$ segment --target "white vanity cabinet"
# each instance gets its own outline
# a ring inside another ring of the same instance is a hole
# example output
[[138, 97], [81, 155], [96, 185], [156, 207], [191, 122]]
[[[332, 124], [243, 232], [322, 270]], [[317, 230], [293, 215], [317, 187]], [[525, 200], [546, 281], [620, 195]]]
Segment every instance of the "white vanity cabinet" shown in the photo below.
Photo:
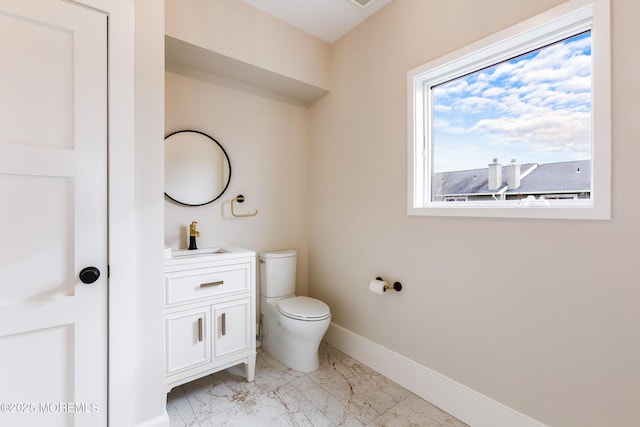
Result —
[[165, 259], [165, 378], [169, 390], [174, 387], [220, 370], [242, 363], [246, 365], [247, 381], [254, 381], [256, 350], [255, 314], [256, 310], [256, 265], [255, 252], [237, 248], [226, 248], [222, 253], [185, 255]]

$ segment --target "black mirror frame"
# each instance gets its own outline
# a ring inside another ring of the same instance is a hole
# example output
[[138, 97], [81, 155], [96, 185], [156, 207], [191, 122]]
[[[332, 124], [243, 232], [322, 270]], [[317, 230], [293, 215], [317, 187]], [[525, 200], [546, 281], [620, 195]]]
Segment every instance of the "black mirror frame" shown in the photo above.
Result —
[[204, 136], [215, 142], [222, 151], [227, 161], [229, 171], [227, 180], [226, 184], [219, 194], [211, 200], [203, 203], [197, 204], [191, 204], [182, 202], [170, 196], [165, 192], [164, 193], [165, 197], [178, 204], [185, 206], [203, 206], [211, 203], [218, 199], [225, 193], [228, 188], [231, 181], [232, 172], [232, 168], [230, 159], [227, 152], [224, 148], [216, 139], [205, 133], [200, 131], [187, 129], [188, 130], [181, 130], [173, 132], [166, 136], [165, 135], [164, 142], [170, 137], [177, 134], [182, 133], [190, 132], [191, 133], [196, 133]]

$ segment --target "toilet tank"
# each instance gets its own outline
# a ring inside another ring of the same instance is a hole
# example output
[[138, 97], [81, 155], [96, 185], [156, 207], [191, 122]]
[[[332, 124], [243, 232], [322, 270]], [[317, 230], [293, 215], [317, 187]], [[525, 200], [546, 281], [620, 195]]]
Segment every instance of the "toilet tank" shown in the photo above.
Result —
[[292, 249], [260, 252], [259, 256], [260, 278], [261, 296], [269, 298], [287, 296], [295, 293], [297, 251]]

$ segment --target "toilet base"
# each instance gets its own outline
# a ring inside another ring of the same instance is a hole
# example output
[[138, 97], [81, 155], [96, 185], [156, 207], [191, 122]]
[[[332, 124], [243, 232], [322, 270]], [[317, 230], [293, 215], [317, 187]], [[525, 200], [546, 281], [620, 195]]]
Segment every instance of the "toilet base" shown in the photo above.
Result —
[[319, 368], [319, 357], [318, 355], [319, 345], [315, 348], [307, 349], [309, 354], [301, 354], [293, 355], [282, 350], [284, 347], [276, 346], [272, 346], [266, 345], [263, 341], [263, 347], [264, 351], [276, 360], [290, 369], [305, 373], [313, 372]]
[[316, 371], [319, 367], [319, 361], [318, 352], [320, 343], [330, 324], [331, 317], [318, 321], [305, 321], [292, 319], [284, 316], [271, 304], [263, 301], [263, 326], [262, 347], [265, 352], [284, 365], [291, 369], [306, 373]]

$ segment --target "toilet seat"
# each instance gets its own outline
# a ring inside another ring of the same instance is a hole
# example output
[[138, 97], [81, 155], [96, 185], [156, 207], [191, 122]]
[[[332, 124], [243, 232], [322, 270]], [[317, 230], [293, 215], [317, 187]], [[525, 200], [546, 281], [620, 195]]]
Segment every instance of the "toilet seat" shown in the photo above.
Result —
[[319, 300], [312, 298], [301, 296], [297, 296], [278, 301], [278, 309], [281, 314], [292, 319], [306, 321], [317, 321], [324, 320], [330, 317], [330, 310], [327, 304]]

